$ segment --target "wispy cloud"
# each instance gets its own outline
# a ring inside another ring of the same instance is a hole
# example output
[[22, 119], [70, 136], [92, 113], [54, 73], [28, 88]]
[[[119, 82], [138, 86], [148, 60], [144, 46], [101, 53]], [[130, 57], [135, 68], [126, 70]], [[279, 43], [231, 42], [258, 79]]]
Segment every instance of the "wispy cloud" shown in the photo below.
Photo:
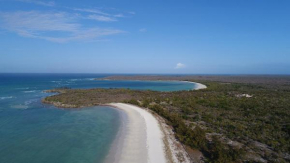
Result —
[[46, 1], [32, 0], [16, 0], [22, 2], [31, 3], [39, 5], [48, 6], [50, 7], [55, 6], [55, 2], [53, 1]]
[[81, 40], [93, 40], [97, 38], [99, 38], [103, 36], [113, 35], [116, 34], [123, 33], [123, 31], [111, 29], [94, 28], [90, 28], [90, 29], [81, 30], [74, 33], [71, 36], [67, 37], [46, 37], [38, 36], [34, 38], [38, 38], [43, 39], [50, 41], [61, 43], [72, 41]]
[[[75, 11], [82, 12], [82, 14], [91, 14], [86, 17], [85, 18], [98, 21], [108, 22], [119, 21], [116, 19], [120, 18], [124, 18], [125, 16], [125, 15], [121, 13], [115, 14], [107, 12], [104, 12], [103, 10], [95, 8], [70, 8], [73, 9]], [[117, 9], [112, 9], [115, 10]]]
[[182, 63], [177, 63], [175, 67], [175, 69], [179, 69], [187, 67], [186, 66], [186, 65]]
[[79, 28], [80, 24], [73, 23], [75, 17], [63, 12], [48, 12], [28, 11], [29, 12], [23, 11], [18, 11], [16, 12], [12, 12], [0, 13], [0, 18], [2, 18], [5, 27], [8, 29], [14, 30], [19, 29], [31, 31], [71, 31], [69, 32], [75, 31]]
[[126, 17], [122, 14], [121, 14], [112, 15], [115, 17], [120, 18]]
[[108, 22], [117, 21], [116, 19], [106, 16], [101, 15], [97, 15], [93, 14], [95, 15], [90, 15], [86, 18], [90, 19], [100, 21]]
[[90, 40], [105, 36], [123, 33], [123, 31], [115, 29], [100, 28], [94, 27], [87, 28], [86, 26], [79, 23], [79, 16], [73, 14], [62, 12], [50, 12], [28, 11], [30, 12], [22, 11], [18, 11], [16, 12], [0, 12], [0, 18], [2, 21], [1, 27], [5, 29], [16, 33], [21, 36], [26, 37], [42, 39], [50, 41], [59, 42], [65, 42], [77, 40]]
[[94, 9], [82, 8], [75, 8], [72, 10], [78, 11], [90, 13], [98, 14], [103, 15], [109, 16], [111, 15], [98, 9]]

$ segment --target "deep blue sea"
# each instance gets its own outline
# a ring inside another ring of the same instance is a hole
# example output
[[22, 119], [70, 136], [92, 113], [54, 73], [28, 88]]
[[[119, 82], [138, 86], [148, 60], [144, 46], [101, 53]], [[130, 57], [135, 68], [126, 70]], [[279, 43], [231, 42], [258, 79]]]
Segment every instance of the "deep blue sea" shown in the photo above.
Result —
[[106, 156], [117, 133], [120, 122], [120, 112], [115, 109], [108, 107], [93, 107], [82, 109], [62, 109], [56, 108], [50, 105], [45, 105], [41, 103], [41, 99], [52, 94], [42, 92], [45, 90], [60, 87], [82, 88], [86, 89], [91, 88], [126, 88], [143, 90], [148, 89], [160, 91], [167, 91], [188, 90], [192, 89], [196, 86], [192, 83], [180, 82], [170, 82], [158, 81], [154, 82], [146, 81], [118, 81], [94, 80], [94, 78], [101, 78], [110, 75], [90, 74], [0, 74], [0, 163], [95, 163], [102, 162]]

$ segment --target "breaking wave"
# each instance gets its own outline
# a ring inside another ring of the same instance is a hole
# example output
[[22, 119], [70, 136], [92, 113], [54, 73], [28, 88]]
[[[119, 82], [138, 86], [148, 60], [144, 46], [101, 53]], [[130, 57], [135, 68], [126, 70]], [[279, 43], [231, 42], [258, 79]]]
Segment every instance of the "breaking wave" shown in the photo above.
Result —
[[8, 96], [4, 97], [0, 97], [1, 100], [10, 99], [15, 97], [12, 96]]

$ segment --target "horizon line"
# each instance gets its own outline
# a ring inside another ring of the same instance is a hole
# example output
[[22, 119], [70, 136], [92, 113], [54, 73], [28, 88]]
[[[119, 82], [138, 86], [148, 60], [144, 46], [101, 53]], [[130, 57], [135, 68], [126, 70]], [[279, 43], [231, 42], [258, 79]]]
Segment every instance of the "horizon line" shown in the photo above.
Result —
[[79, 72], [0, 72], [0, 74], [96, 74], [113, 75], [203, 75], [207, 76], [211, 75], [215, 76], [216, 75], [224, 75], [231, 76], [229, 75], [238, 76], [280, 76], [290, 76], [290, 72], [289, 74], [276, 74], [268, 73], [270, 74], [263, 73], [265, 74], [259, 73], [248, 74], [246, 73], [209, 73], [177, 73], [179, 74], [173, 73], [103, 73]]

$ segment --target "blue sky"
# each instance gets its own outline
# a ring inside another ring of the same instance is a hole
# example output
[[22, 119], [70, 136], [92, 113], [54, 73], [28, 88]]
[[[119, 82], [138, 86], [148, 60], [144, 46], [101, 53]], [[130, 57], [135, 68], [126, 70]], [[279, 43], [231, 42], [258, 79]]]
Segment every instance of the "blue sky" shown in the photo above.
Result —
[[182, 0], [178, 1], [174, 0], [161, 1], [155, 0], [121, 0], [60, 0], [56, 1], [42, 0], [0, 0], [0, 72], [88, 73], [161, 73], [184, 74], [290, 74], [290, 0]]

